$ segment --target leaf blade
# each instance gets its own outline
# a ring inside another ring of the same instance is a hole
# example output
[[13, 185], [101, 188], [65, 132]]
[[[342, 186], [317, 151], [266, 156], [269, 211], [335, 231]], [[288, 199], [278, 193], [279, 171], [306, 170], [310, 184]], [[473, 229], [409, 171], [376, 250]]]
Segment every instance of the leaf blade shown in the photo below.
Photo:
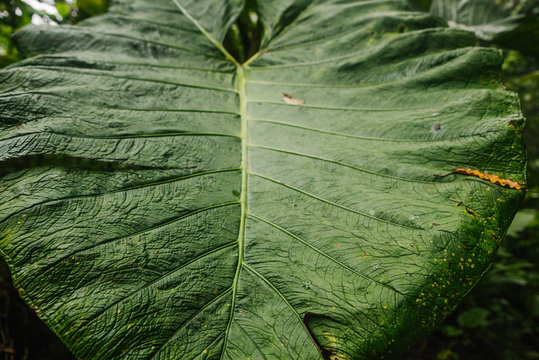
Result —
[[[1, 157], [11, 168], [2, 179], [7, 202], [0, 202], [1, 248], [28, 302], [38, 306], [40, 314], [80, 358], [172, 358], [185, 357], [230, 358], [374, 358], [405, 346], [440, 321], [482, 275], [523, 194], [474, 177], [435, 177], [456, 168], [472, 168], [524, 183], [525, 160], [519, 135], [510, 122], [520, 120], [517, 98], [501, 89], [497, 80], [500, 58], [496, 52], [474, 47], [475, 39], [470, 33], [440, 28], [440, 19], [407, 11], [402, 1], [373, 1], [364, 3], [280, 1], [258, 7], [266, 29], [265, 48], [241, 67], [219, 46], [228, 25], [241, 9], [240, 2], [229, 1], [220, 8], [210, 1], [118, 1], [111, 14], [88, 21], [78, 30], [61, 28], [44, 34], [32, 27], [18, 35], [27, 39], [27, 52], [45, 52], [2, 73]], [[283, 92], [305, 103], [285, 104]]]

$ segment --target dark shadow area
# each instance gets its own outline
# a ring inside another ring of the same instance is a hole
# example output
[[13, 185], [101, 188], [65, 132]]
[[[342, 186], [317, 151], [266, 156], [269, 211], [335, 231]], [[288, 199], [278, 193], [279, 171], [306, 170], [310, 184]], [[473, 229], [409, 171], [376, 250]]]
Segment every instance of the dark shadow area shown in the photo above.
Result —
[[5, 360], [70, 360], [75, 359], [66, 347], [60, 340], [37, 316], [20, 297], [16, 288], [12, 285], [9, 270], [6, 264], [2, 260], [0, 263], [0, 359]]
[[243, 63], [255, 54], [259, 50], [263, 32], [262, 24], [257, 14], [257, 4], [255, 0], [247, 0], [244, 8], [238, 19], [231, 27], [227, 33], [223, 44], [225, 48], [239, 63]]

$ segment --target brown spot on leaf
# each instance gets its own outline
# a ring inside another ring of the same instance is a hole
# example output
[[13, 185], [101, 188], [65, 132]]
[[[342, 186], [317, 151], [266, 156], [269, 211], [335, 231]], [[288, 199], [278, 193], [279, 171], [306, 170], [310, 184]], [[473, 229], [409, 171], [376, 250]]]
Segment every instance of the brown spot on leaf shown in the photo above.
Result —
[[513, 180], [509, 179], [503, 179], [497, 175], [487, 174], [476, 170], [464, 168], [454, 168], [453, 171], [445, 174], [434, 174], [434, 176], [441, 177], [445, 177], [452, 174], [458, 174], [478, 177], [479, 178], [504, 187], [511, 188], [518, 190], [523, 190], [527, 191], [525, 186]]
[[468, 214], [474, 217], [476, 217], [476, 216], [473, 210], [470, 209], [466, 207], [465, 210]]
[[301, 105], [305, 103], [305, 101], [301, 99], [293, 98], [290, 94], [284, 93], [283, 94], [283, 101], [288, 104], [295, 105]]
[[476, 170], [460, 168], [453, 169], [453, 173], [458, 174], [473, 176], [477, 177], [502, 186], [519, 190], [523, 189], [526, 190], [524, 186], [517, 182], [509, 179], [503, 179], [496, 175], [486, 174]]

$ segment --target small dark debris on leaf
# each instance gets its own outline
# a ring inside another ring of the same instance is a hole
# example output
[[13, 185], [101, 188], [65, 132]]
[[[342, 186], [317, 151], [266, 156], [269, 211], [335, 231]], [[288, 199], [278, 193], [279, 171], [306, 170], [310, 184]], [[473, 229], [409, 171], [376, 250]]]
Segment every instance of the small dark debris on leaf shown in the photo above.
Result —
[[459, 207], [463, 205], [463, 202], [459, 202], [455, 205], [458, 207]]
[[508, 121], [508, 125], [515, 128], [518, 132], [521, 135], [524, 127], [524, 120], [521, 118], [518, 119], [513, 119]]
[[305, 101], [301, 99], [297, 99], [292, 97], [290, 94], [284, 93], [283, 94], [283, 101], [288, 104], [297, 105], [301, 105], [305, 103]]
[[476, 217], [475, 212], [470, 209], [466, 207], [465, 209], [468, 214], [474, 216], [472, 217]]
[[435, 226], [440, 226], [440, 224], [435, 222], [433, 222], [432, 225]]
[[440, 123], [436, 123], [433, 128], [435, 131], [439, 131], [441, 130], [441, 126]]
[[493, 232], [489, 231], [489, 235], [497, 242], [499, 242], [499, 237], [494, 234]]
[[444, 177], [454, 174], [454, 171], [444, 174], [433, 174], [434, 176], [439, 177]]

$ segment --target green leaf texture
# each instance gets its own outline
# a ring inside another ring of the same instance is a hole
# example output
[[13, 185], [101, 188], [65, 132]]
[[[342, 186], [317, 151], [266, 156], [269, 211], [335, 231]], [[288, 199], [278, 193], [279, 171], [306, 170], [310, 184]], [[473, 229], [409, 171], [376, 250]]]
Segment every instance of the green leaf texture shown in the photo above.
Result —
[[491, 40], [500, 33], [510, 31], [516, 27], [523, 16], [516, 14], [512, 14], [513, 3], [508, 1], [507, 2], [488, 0], [434, 0], [431, 5], [430, 9], [431, 13], [442, 17], [448, 20], [453, 26], [475, 31], [478, 37], [485, 40]]
[[[500, 46], [518, 50], [524, 53], [539, 56], [536, 44], [536, 39], [539, 34], [539, 0], [508, 1], [504, 0], [433, 0], [430, 5], [430, 13], [445, 18], [449, 23], [453, 27], [475, 32], [477, 37], [482, 40], [494, 43]], [[420, 6], [420, 0], [409, 0]], [[429, 6], [422, 8], [429, 12]]]
[[28, 59], [0, 72], [0, 162], [1, 166], [0, 247], [22, 296], [80, 359], [341, 359], [377, 359], [406, 347], [444, 318], [486, 271], [524, 193], [472, 176], [450, 173], [455, 168], [469, 168], [525, 184], [525, 155], [519, 131], [522, 123], [517, 96], [504, 90], [499, 83], [500, 54], [495, 50], [476, 47], [474, 33], [447, 28], [440, 18], [408, 10], [405, 1], [289, 0], [260, 1], [257, 8], [265, 30], [261, 50], [245, 64], [237, 64], [220, 44], [244, 6], [240, 0], [116, 0], [107, 14], [86, 21], [77, 26], [27, 27], [16, 35]]

